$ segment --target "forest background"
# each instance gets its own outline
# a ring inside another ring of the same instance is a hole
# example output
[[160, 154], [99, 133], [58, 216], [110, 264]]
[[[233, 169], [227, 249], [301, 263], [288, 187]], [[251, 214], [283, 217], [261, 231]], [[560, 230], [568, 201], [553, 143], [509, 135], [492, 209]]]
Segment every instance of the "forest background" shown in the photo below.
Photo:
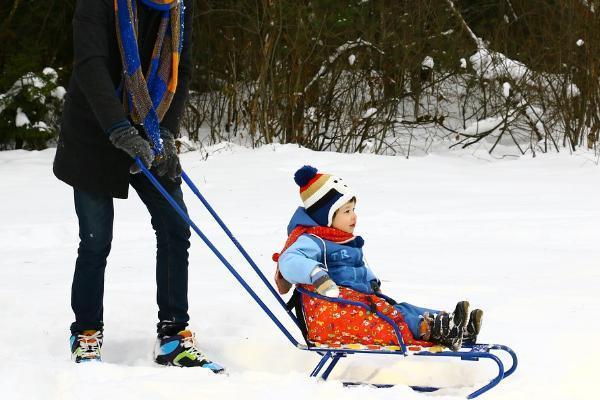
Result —
[[[186, 134], [182, 144], [199, 147], [224, 141], [236, 141], [253, 147], [268, 143], [296, 143], [311, 149], [401, 155], [427, 153], [436, 146], [453, 147], [484, 146], [489, 153], [508, 146], [520, 154], [588, 148], [596, 150], [600, 124], [600, 0], [366, 0], [338, 1], [324, 0], [195, 0], [193, 53], [195, 57], [195, 71], [183, 126]], [[72, 67], [71, 21], [76, 0], [52, 1], [6, 0], [0, 6], [0, 149], [41, 149], [53, 145], [60, 125], [60, 113]]]

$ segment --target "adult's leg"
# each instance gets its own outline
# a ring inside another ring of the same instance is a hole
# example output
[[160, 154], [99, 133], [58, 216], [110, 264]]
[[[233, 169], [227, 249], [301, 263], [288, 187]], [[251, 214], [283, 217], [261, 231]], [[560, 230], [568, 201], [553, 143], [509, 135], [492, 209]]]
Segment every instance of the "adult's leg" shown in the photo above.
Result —
[[80, 241], [72, 285], [71, 298], [71, 305], [75, 315], [75, 319], [70, 328], [72, 333], [81, 332], [85, 330], [103, 330], [103, 307], [104, 277], [107, 258], [111, 247], [114, 213], [112, 197], [96, 194], [74, 189], [74, 200], [76, 213], [79, 221], [79, 233]]
[[[157, 301], [159, 309], [157, 331], [160, 336], [170, 336], [175, 334], [186, 327], [189, 320], [188, 311], [188, 255], [190, 232], [189, 226], [177, 213], [173, 208], [144, 175], [140, 173], [131, 176], [130, 182], [148, 209], [151, 215], [151, 222], [156, 234], [157, 242], [156, 267]], [[180, 185], [172, 184], [166, 186], [167, 190], [179, 205], [187, 212]]]
[[398, 303], [393, 306], [403, 315], [404, 319], [408, 326], [411, 332], [415, 338], [420, 338], [420, 323], [423, 319], [423, 314], [428, 313], [432, 315], [437, 314], [441, 311], [421, 307], [417, 306], [404, 302]]

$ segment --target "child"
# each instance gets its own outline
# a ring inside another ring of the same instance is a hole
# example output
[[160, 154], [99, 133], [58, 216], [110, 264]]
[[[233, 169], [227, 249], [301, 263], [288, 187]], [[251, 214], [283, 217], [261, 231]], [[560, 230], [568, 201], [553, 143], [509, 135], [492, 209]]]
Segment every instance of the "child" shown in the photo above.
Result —
[[[405, 302], [397, 303], [380, 292], [381, 282], [364, 262], [362, 248], [364, 241], [361, 237], [353, 235], [357, 220], [355, 211], [356, 197], [353, 191], [338, 177], [320, 173], [312, 166], [304, 166], [295, 173], [295, 181], [300, 187], [300, 193], [304, 206], [297, 209], [288, 226], [289, 237], [283, 250], [278, 258], [278, 270], [276, 274], [276, 282], [280, 293], [285, 294], [293, 284], [313, 285], [318, 294], [335, 298], [340, 297], [340, 286], [360, 293], [380, 297], [386, 300], [385, 305], [393, 305], [394, 310], [400, 313], [414, 339], [443, 345], [454, 350], [460, 349], [463, 343], [475, 343], [480, 329], [483, 311], [477, 309], [468, 314], [469, 302], [459, 301], [453, 313], [418, 307]], [[343, 293], [352, 293], [345, 288]]]

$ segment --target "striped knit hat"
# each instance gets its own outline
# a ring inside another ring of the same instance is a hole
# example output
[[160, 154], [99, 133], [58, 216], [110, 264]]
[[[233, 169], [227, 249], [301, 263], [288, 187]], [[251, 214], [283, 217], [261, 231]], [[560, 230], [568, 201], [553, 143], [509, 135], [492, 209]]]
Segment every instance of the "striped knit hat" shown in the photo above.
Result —
[[308, 215], [321, 226], [331, 226], [334, 213], [346, 203], [355, 197], [353, 190], [345, 184], [341, 178], [327, 174], [318, 173], [316, 168], [309, 166], [304, 166], [295, 172], [294, 178], [295, 182], [300, 186], [300, 195]]

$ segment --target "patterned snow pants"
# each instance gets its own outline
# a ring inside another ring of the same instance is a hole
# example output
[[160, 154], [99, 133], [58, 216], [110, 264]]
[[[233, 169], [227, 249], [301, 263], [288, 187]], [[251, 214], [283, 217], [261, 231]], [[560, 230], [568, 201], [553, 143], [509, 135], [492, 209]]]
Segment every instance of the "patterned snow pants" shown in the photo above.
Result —
[[[316, 298], [302, 293], [302, 303], [308, 334], [308, 339], [313, 342], [333, 346], [352, 344], [387, 346], [399, 346], [398, 340], [394, 329], [390, 323], [370, 311], [358, 306], [339, 303]], [[371, 310], [376, 310], [394, 321], [398, 326], [405, 345], [421, 346], [426, 347], [433, 346], [433, 343], [423, 341], [415, 339], [399, 311], [391, 304], [373, 294], [364, 294], [345, 287], [340, 287], [340, 298], [347, 300], [364, 303], [369, 306]], [[314, 292], [314, 286], [302, 285], [304, 289]]]

